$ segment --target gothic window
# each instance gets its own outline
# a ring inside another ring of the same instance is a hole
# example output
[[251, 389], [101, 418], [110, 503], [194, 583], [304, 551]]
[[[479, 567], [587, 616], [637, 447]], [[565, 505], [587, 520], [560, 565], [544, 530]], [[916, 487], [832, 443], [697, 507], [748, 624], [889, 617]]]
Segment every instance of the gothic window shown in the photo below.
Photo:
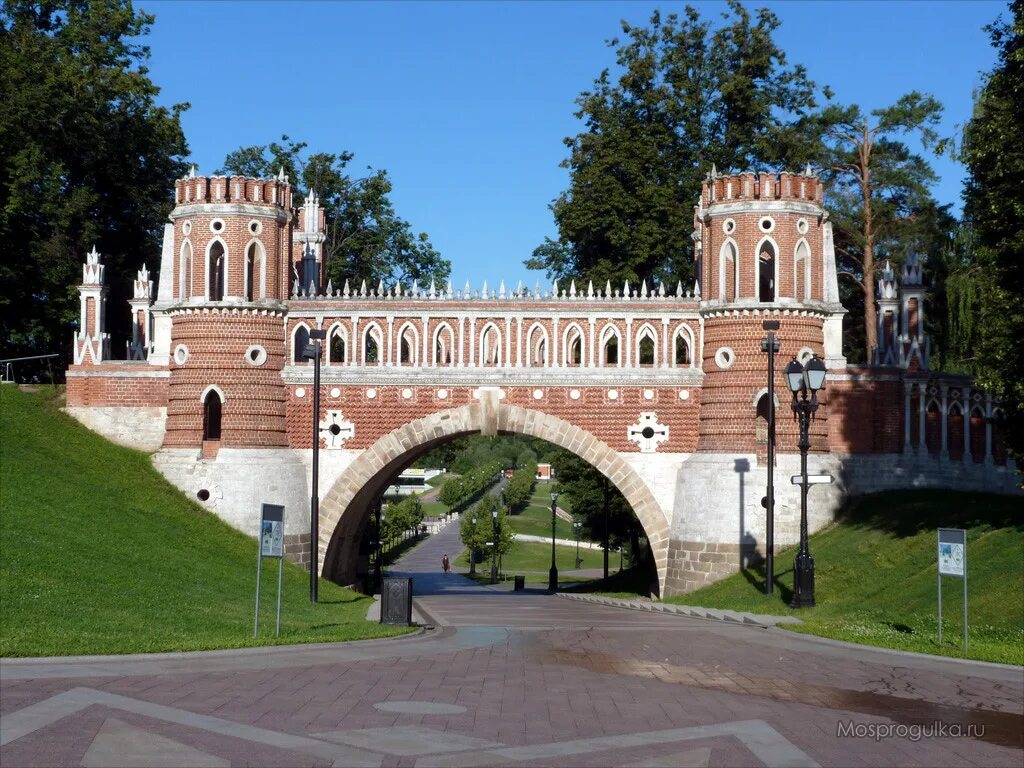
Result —
[[543, 367], [547, 365], [547, 357], [546, 334], [542, 326], [538, 325], [534, 325], [531, 329], [528, 338], [528, 365], [532, 367]]
[[963, 456], [964, 426], [964, 419], [962, 405], [958, 402], [954, 402], [950, 404], [947, 417], [947, 449], [951, 460], [961, 460]]
[[766, 240], [761, 244], [758, 254], [758, 300], [762, 302], [771, 302], [776, 300], [776, 286], [775, 282], [776, 260], [776, 251], [774, 246], [771, 242]]
[[808, 300], [811, 298], [810, 277], [810, 259], [809, 248], [805, 240], [801, 240], [796, 247], [794, 259], [794, 296], [798, 299]]
[[346, 338], [343, 330], [340, 326], [336, 326], [331, 332], [328, 347], [328, 364], [337, 363], [343, 363], [347, 362], [347, 347]]
[[181, 251], [179, 298], [185, 299], [191, 296], [192, 292], [192, 268], [193, 264], [192, 249], [190, 242], [186, 240], [183, 245]]
[[656, 341], [654, 331], [648, 326], [644, 326], [640, 331], [637, 337], [637, 362], [640, 367], [650, 367], [655, 366], [657, 362], [656, 349]]
[[570, 327], [567, 331], [565, 337], [565, 366], [578, 367], [582, 365], [582, 333], [578, 327]]
[[244, 297], [246, 301], [253, 301], [255, 297], [254, 286], [254, 281], [256, 262], [256, 251], [257, 247], [255, 243], [252, 243], [247, 250], [245, 260], [245, 276]]
[[224, 245], [219, 241], [215, 241], [209, 248], [208, 264], [209, 270], [207, 278], [208, 295], [209, 301], [219, 301], [223, 300], [225, 293], [226, 255]]
[[617, 335], [611, 334], [606, 340], [604, 344], [604, 366], [618, 366], [619, 362], [619, 339]]
[[303, 357], [303, 353], [310, 340], [309, 329], [304, 325], [298, 325], [295, 330], [293, 336], [293, 362], [298, 363], [306, 362]]
[[941, 410], [937, 401], [931, 399], [926, 408], [926, 444], [928, 452], [932, 454], [939, 454], [941, 449]]
[[369, 326], [364, 333], [363, 351], [364, 349], [364, 364], [376, 363], [380, 363], [380, 330], [375, 326]]
[[970, 412], [969, 426], [970, 432], [970, 445], [973, 462], [983, 462], [985, 457], [986, 425], [986, 420], [981, 406], [975, 406]]
[[723, 244], [720, 254], [719, 277], [719, 301], [734, 301], [737, 295], [737, 265], [738, 253], [735, 243], [730, 239]]
[[480, 359], [479, 364], [483, 366], [495, 366], [500, 365], [500, 352], [501, 338], [498, 329], [492, 325], [485, 326], [485, 328], [481, 337], [480, 348]]
[[678, 367], [688, 366], [691, 360], [688, 340], [681, 328], [675, 336], [674, 347], [674, 365]]
[[220, 395], [216, 389], [211, 388], [207, 393], [203, 401], [203, 440], [220, 440], [221, 434], [222, 401]]
[[399, 365], [417, 365], [418, 338], [414, 330], [411, 326], [406, 325], [401, 330], [399, 336]]
[[443, 324], [437, 330], [435, 334], [435, 350], [434, 365], [451, 365], [454, 343], [454, 335], [452, 330], [447, 324]]

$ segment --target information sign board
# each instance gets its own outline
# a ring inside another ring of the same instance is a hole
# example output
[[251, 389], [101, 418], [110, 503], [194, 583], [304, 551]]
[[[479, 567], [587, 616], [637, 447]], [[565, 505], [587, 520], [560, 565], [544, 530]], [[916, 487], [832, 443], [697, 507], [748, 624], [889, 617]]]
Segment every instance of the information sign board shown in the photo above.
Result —
[[940, 574], [944, 575], [964, 577], [965, 573], [966, 561], [966, 531], [961, 529], [939, 529], [938, 536], [938, 561]]
[[283, 518], [284, 506], [263, 503], [262, 507], [260, 540], [261, 544], [261, 557], [283, 557], [283, 541], [284, 537]]

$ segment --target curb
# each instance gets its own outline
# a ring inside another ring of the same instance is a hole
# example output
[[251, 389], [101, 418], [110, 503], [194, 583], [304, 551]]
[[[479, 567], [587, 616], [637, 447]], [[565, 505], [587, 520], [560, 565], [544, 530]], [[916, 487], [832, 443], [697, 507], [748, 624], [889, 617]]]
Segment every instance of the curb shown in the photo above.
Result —
[[585, 602], [629, 609], [674, 614], [693, 618], [706, 619], [727, 623], [757, 626], [764, 628], [775, 627], [780, 624], [798, 624], [802, 623], [799, 619], [789, 616], [776, 616], [671, 604], [666, 604], [658, 602], [567, 593], [558, 593], [558, 597]]

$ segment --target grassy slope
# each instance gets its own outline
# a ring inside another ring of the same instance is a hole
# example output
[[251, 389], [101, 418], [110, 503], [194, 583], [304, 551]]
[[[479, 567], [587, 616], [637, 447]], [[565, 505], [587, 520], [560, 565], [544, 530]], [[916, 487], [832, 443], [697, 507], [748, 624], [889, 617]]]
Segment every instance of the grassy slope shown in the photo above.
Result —
[[[550, 544], [519, 541], [515, 543], [511, 551], [503, 557], [502, 568], [504, 572], [511, 574], [531, 571], [546, 574], [550, 567], [551, 557], [551, 549]], [[556, 565], [560, 571], [574, 570], [576, 552], [575, 547], [556, 546]], [[585, 569], [599, 568], [603, 567], [603, 553], [598, 550], [585, 550], [581, 548], [580, 553], [583, 562], [581, 567]], [[457, 559], [455, 564], [468, 566], [468, 558], [465, 551]], [[484, 564], [489, 568], [489, 562]]]
[[805, 622], [794, 631], [874, 645], [961, 657], [962, 581], [951, 577], [943, 578], [943, 646], [937, 645], [936, 566], [936, 527], [968, 528], [969, 658], [1024, 664], [1024, 523], [1020, 498], [948, 491], [906, 491], [856, 498], [840, 523], [811, 537], [809, 547], [816, 564], [816, 607], [797, 612], [789, 608], [794, 548], [776, 555], [776, 589], [773, 598], [763, 595], [763, 569], [749, 570], [700, 590], [667, 601], [680, 603], [775, 614], [795, 614]]
[[273, 608], [276, 597], [276, 562], [265, 560], [260, 640], [252, 639], [256, 541], [228, 527], [175, 489], [154, 470], [147, 454], [113, 445], [57, 411], [52, 388], [28, 395], [5, 385], [0, 394], [0, 656], [182, 650], [364, 638], [396, 634], [395, 629], [364, 621], [369, 599], [321, 580], [318, 606], [308, 603], [308, 573], [286, 562], [284, 570], [281, 638], [273, 638]]

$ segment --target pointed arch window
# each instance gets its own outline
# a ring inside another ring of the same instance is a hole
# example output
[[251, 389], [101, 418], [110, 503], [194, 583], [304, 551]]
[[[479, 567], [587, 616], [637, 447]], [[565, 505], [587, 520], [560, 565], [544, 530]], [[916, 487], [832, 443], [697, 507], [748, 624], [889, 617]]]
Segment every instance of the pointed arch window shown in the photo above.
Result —
[[605, 366], [619, 366], [619, 337], [613, 333], [606, 340], [603, 347], [604, 363]]
[[738, 271], [737, 267], [738, 257], [738, 250], [734, 242], [730, 239], [723, 244], [720, 253], [719, 276], [719, 301], [730, 302], [736, 299], [738, 292]]
[[454, 335], [452, 330], [447, 324], [443, 324], [435, 331], [434, 358], [434, 365], [440, 365], [447, 366], [452, 364], [452, 352], [454, 345]]
[[193, 264], [192, 247], [190, 242], [187, 240], [182, 244], [181, 254], [179, 294], [179, 298], [186, 299], [192, 295], [192, 272]]
[[209, 270], [207, 278], [208, 295], [209, 301], [223, 301], [225, 293], [226, 263], [226, 252], [223, 244], [218, 240], [210, 245], [208, 262]]
[[342, 326], [335, 326], [330, 335], [328, 346], [328, 364], [341, 363], [345, 363], [348, 361], [347, 354], [347, 340]]
[[580, 367], [583, 363], [583, 338], [582, 333], [578, 327], [572, 326], [566, 332], [565, 336], [564, 349], [565, 359], [564, 364], [569, 367]]
[[758, 301], [763, 302], [772, 302], [776, 300], [776, 266], [777, 254], [774, 244], [768, 240], [764, 240], [759, 247], [757, 259], [758, 275]]
[[657, 350], [655, 334], [653, 330], [650, 326], [646, 326], [640, 330], [637, 339], [637, 364], [641, 367], [652, 367], [657, 365]]
[[480, 342], [480, 365], [489, 367], [501, 365], [501, 338], [500, 333], [495, 326], [489, 324], [483, 331]]
[[528, 348], [529, 352], [528, 365], [532, 367], [545, 367], [547, 364], [547, 340], [546, 333], [542, 326], [538, 325], [534, 325], [531, 329], [528, 338]]
[[689, 340], [681, 328], [676, 334], [674, 339], [673, 362], [676, 367], [684, 367], [691, 365], [691, 358]]
[[811, 299], [810, 256], [809, 246], [805, 240], [801, 240], [796, 247], [794, 257], [794, 295], [797, 299], [806, 300]]
[[257, 260], [256, 255], [257, 247], [254, 242], [248, 248], [246, 252], [245, 263], [245, 274], [244, 297], [246, 301], [253, 301], [255, 297], [254, 287], [255, 271]]
[[216, 389], [210, 388], [203, 400], [203, 440], [221, 440], [222, 403], [221, 395]]
[[303, 363], [307, 361], [303, 357], [303, 353], [310, 340], [309, 330], [304, 324], [300, 324], [295, 330], [293, 334], [293, 363]]
[[418, 361], [417, 350], [418, 352], [418, 338], [414, 330], [411, 326], [407, 325], [401, 329], [399, 336], [399, 365], [417, 365]]
[[375, 326], [370, 326], [365, 331], [363, 337], [363, 349], [364, 355], [363, 364], [380, 364], [381, 360], [380, 330]]

